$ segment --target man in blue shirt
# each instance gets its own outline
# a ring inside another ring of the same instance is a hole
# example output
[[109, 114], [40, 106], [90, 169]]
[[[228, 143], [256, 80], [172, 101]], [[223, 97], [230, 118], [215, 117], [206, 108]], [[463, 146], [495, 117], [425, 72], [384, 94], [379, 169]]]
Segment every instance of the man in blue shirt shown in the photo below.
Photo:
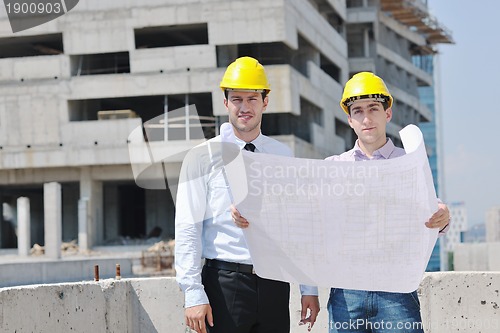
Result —
[[[423, 333], [418, 296], [416, 291], [409, 293], [397, 293], [376, 291], [350, 290], [332, 287], [328, 304], [330, 333]], [[382, 79], [372, 73], [362, 72], [355, 75], [346, 83], [340, 105], [348, 117], [348, 123], [355, 132], [358, 138], [353, 149], [342, 154], [329, 157], [325, 160], [350, 161], [377, 160], [395, 158], [406, 154], [404, 149], [395, 147], [391, 140], [386, 136], [386, 124], [391, 120], [393, 99]], [[450, 217], [448, 209], [443, 203], [439, 202], [439, 210], [425, 223], [428, 228], [439, 228], [441, 234], [446, 231]]]

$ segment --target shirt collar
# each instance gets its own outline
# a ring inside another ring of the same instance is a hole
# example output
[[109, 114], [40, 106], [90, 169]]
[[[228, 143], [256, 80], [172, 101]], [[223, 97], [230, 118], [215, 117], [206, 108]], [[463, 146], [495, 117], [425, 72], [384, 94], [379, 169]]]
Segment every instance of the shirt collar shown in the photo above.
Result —
[[[391, 139], [389, 138], [388, 137], [386, 144], [377, 150], [373, 152], [373, 159], [381, 158], [380, 157], [380, 156], [385, 159], [388, 159], [392, 153], [394, 151], [395, 147]], [[365, 153], [363, 152], [359, 146], [358, 141], [360, 140], [356, 140], [353, 150], [353, 154], [357, 156], [362, 157], [366, 159], [369, 159]]]
[[[256, 148], [256, 152], [262, 152], [264, 137], [262, 133], [259, 133], [259, 136], [253, 140], [251, 142], [252, 143], [254, 144]], [[243, 149], [246, 144], [250, 142], [248, 142], [246, 142], [235, 136], [234, 137], [236, 141], [235, 143], [239, 146], [240, 149]]]
[[[248, 143], [238, 138], [234, 133], [233, 127], [230, 123], [226, 122], [221, 125], [220, 130], [221, 142], [232, 142], [238, 145], [241, 150]], [[262, 148], [264, 144], [265, 138], [261, 132], [260, 132], [257, 138], [251, 141], [255, 146], [257, 152], [263, 152]]]

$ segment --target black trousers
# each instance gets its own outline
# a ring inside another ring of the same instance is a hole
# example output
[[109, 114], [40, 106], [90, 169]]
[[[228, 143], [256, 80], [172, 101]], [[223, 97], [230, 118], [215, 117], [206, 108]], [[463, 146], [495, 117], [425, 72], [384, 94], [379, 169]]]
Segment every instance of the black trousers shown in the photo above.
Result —
[[290, 288], [288, 283], [260, 278], [256, 274], [241, 273], [204, 266], [202, 273], [202, 281], [212, 309], [214, 324], [213, 328], [207, 324], [208, 333], [290, 333], [289, 299]]

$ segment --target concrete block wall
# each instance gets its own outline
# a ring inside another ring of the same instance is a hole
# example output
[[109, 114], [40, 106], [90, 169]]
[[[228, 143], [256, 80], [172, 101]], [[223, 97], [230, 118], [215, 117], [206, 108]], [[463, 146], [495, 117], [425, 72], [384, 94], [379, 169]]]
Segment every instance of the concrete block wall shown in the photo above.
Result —
[[[6, 84], [0, 86], [0, 146], [4, 147], [2, 153], [5, 157], [11, 151], [25, 151], [29, 144], [31, 149], [25, 154], [28, 155], [33, 150], [37, 150], [43, 145], [45, 149], [48, 147], [59, 147], [60, 139], [58, 134], [61, 121], [59, 111], [59, 109], [62, 105], [59, 94], [64, 94], [65, 88], [60, 85], [62, 81], [53, 79], [42, 86], [37, 80], [30, 83], [25, 82], [18, 85]], [[27, 163], [22, 167], [31, 167], [33, 164]], [[38, 66], [42, 67], [46, 64], [39, 63]]]
[[18, 58], [8, 58], [0, 59], [0, 71], [2, 74], [0, 78], [1, 81], [20, 81], [25, 78], [36, 79], [52, 79], [57, 77], [59, 79], [70, 77], [69, 57], [65, 55], [54, 55], [49, 56], [26, 57]]
[[[286, 9], [289, 14], [286, 18], [288, 37], [294, 48], [298, 48], [298, 35], [299, 33], [314, 45], [319, 47], [326, 56], [337, 63], [337, 65], [344, 69], [348, 69], [347, 50], [347, 42], [339, 33], [324, 20], [318, 20], [318, 13], [314, 11], [310, 10], [310, 5], [308, 1], [296, 0], [291, 0], [292, 6]], [[348, 77], [347, 71], [342, 71], [341, 83], [347, 81]], [[345, 12], [339, 12], [340, 15], [345, 15]], [[344, 16], [343, 19], [347, 18]]]
[[109, 126], [106, 121], [82, 121], [66, 123], [61, 126], [61, 139], [66, 143], [70, 145], [87, 146], [94, 146], [96, 141], [98, 144], [124, 146], [126, 144], [128, 137], [133, 130], [141, 125], [141, 118], [129, 118], [127, 119], [119, 119], [113, 120], [113, 126]]
[[[85, 332], [182, 333], [187, 332], [183, 318], [183, 295], [173, 278], [142, 278], [144, 279], [103, 280], [95, 282], [74, 283], [7, 288], [0, 289], [0, 332]], [[419, 290], [423, 318], [426, 333], [476, 332], [487, 333], [498, 333], [500, 329], [500, 294], [500, 273], [483, 273], [479, 272], [461, 273], [430, 273], [425, 275]], [[298, 324], [300, 317], [300, 298], [297, 285], [293, 285], [290, 304], [292, 333], [307, 332], [307, 328]], [[321, 312], [312, 332], [326, 332], [329, 326], [326, 305], [328, 299], [329, 289], [320, 289]]]
[[197, 68], [214, 68], [217, 66], [216, 55], [216, 49], [214, 45], [189, 45], [185, 46], [169, 47], [146, 49], [141, 49], [130, 51], [130, 61], [131, 73], [170, 71], [178, 71]]
[[427, 333], [447, 333], [451, 332], [490, 333], [500, 332], [500, 272], [444, 272], [427, 274], [421, 284], [419, 294], [425, 331]]

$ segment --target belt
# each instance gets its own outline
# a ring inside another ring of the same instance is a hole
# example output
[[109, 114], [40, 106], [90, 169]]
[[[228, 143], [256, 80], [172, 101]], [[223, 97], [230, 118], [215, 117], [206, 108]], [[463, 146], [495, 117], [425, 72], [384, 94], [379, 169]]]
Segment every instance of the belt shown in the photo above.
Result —
[[215, 259], [206, 259], [204, 264], [208, 267], [237, 272], [242, 273], [251, 274], [255, 274], [255, 269], [254, 271], [253, 265], [236, 263], [223, 261]]

